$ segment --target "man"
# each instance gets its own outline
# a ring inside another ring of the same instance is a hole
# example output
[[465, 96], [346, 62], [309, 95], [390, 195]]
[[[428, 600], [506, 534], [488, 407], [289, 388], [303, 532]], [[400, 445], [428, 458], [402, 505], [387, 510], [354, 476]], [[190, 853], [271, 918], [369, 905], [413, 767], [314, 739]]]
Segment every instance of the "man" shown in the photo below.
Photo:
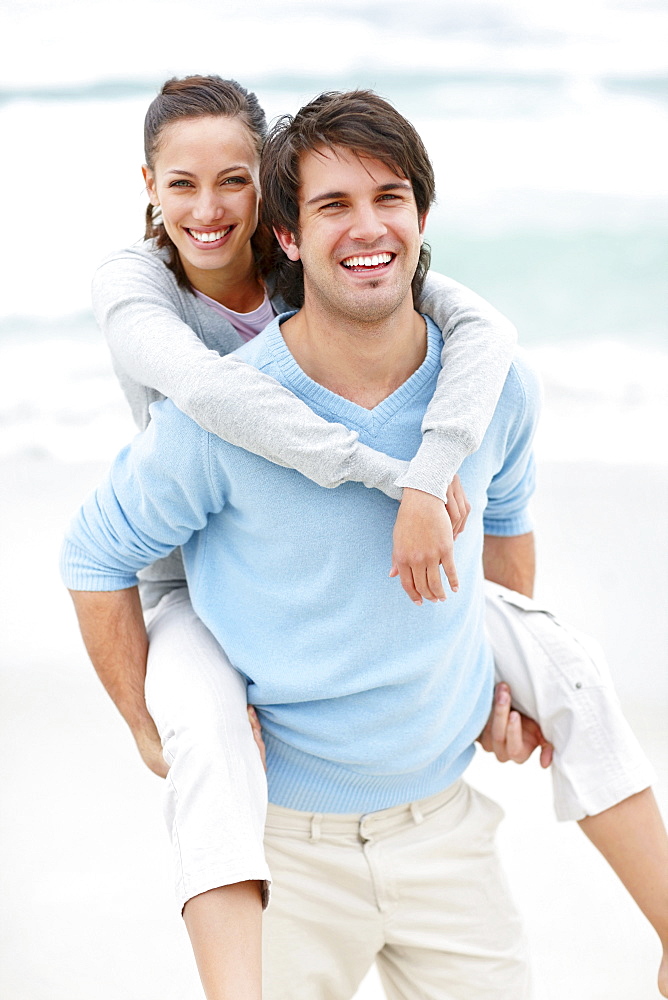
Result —
[[[526, 509], [533, 485], [530, 445], [536, 414], [536, 381], [521, 363], [514, 365], [482, 447], [462, 466], [461, 479], [473, 510], [459, 549], [459, 594], [420, 609], [387, 576], [396, 504], [384, 495], [349, 482], [333, 492], [206, 434], [168, 402], [156, 406], [150, 427], [117, 461], [111, 475], [72, 529], [65, 558], [70, 586], [107, 592], [132, 586], [135, 569], [182, 544], [193, 606], [247, 682], [249, 700], [259, 711], [266, 746], [270, 805], [265, 843], [276, 887], [267, 920], [267, 998], [349, 998], [375, 958], [390, 997], [518, 998], [529, 995], [522, 937], [493, 849], [499, 808], [460, 781], [489, 713], [493, 679], [491, 655], [484, 637], [481, 554], [487, 576], [518, 591], [531, 589], [534, 545]], [[362, 440], [398, 458], [409, 459], [419, 444], [422, 418], [440, 367], [441, 333], [412, 306], [426, 264], [421, 237], [434, 192], [432, 167], [411, 125], [376, 94], [322, 95], [273, 132], [263, 160], [263, 204], [287, 258], [284, 279], [293, 289], [303, 281], [303, 307], [242, 349], [243, 359], [279, 379], [323, 416], [357, 429]]]

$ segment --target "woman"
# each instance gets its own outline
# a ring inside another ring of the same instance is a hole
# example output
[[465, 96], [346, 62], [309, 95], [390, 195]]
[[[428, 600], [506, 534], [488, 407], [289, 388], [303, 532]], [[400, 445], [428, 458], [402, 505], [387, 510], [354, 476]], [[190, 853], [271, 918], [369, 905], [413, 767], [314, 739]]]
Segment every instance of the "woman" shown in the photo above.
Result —
[[[432, 315], [444, 332], [444, 368], [425, 420], [423, 446], [409, 467], [363, 446], [345, 427], [327, 424], [272, 380], [234, 358], [219, 357], [260, 331], [286, 304], [272, 297], [273, 244], [257, 221], [259, 156], [266, 126], [256, 98], [232, 82], [210, 77], [167, 82], [146, 115], [144, 176], [151, 203], [147, 219], [147, 244], [111, 256], [94, 280], [94, 310], [110, 344], [116, 370], [140, 427], [147, 426], [150, 402], [166, 395], [206, 429], [280, 464], [291, 466], [327, 488], [353, 479], [400, 499], [392, 568], [413, 601], [444, 599], [439, 569], [442, 564], [453, 590], [457, 584], [451, 544], [453, 532], [443, 503], [447, 487], [462, 459], [479, 444], [505, 378], [513, 339], [506, 324], [478, 298], [449, 280], [432, 276], [418, 305]], [[260, 996], [260, 913], [269, 877], [261, 850], [265, 778], [248, 726], [244, 728], [245, 686], [190, 607], [177, 556], [153, 565], [143, 587], [150, 643], [144, 704], [145, 647], [126, 651], [124, 677], [114, 680], [103, 667], [100, 674], [130, 726], [147, 765], [164, 777], [168, 760], [167, 812], [177, 854], [179, 900], [192, 941], [207, 997]], [[535, 729], [523, 736], [517, 713], [508, 716], [508, 702], [499, 705], [490, 747], [521, 759], [542, 739]], [[463, 529], [467, 502], [455, 487], [446, 494], [455, 532]], [[667, 931], [664, 915], [641, 891], [639, 901], [661, 933]], [[646, 795], [640, 807], [661, 850], [661, 831]], [[620, 826], [600, 830], [599, 847], [615, 842]], [[586, 816], [590, 836], [596, 839], [599, 816]], [[118, 600], [132, 602], [132, 614], [140, 614], [131, 592], [121, 591]], [[632, 791], [641, 792], [649, 784], [643, 771]], [[611, 792], [611, 807], [632, 793]], [[635, 801], [631, 830], [640, 821]], [[413, 560], [406, 554], [415, 551], [427, 554]], [[475, 356], [475, 371], [466, 365]]]

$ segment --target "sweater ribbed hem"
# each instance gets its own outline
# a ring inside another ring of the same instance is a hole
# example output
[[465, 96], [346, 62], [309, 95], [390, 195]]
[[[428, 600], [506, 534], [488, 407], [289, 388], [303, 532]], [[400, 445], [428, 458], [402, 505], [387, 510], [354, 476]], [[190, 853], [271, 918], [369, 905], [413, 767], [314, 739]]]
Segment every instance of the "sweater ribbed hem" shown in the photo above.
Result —
[[283, 807], [303, 811], [331, 813], [367, 813], [422, 799], [437, 793], [460, 778], [473, 757], [475, 750], [470, 744], [453, 759], [451, 751], [439, 757], [422, 770], [407, 773], [373, 774], [359, 772], [333, 762], [301, 752], [264, 732], [268, 766], [269, 802]]

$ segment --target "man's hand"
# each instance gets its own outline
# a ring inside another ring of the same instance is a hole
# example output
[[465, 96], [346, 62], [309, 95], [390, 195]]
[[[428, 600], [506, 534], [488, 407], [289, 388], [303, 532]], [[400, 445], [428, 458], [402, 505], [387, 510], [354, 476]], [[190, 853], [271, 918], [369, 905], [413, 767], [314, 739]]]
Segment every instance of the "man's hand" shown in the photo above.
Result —
[[265, 773], [267, 769], [266, 762], [266, 752], [261, 730], [261, 726], [255, 708], [249, 704], [247, 711], [254, 739], [259, 750]]
[[485, 751], [494, 753], [499, 761], [504, 762], [511, 760], [517, 763], [525, 763], [537, 747], [541, 746], [540, 763], [544, 769], [552, 763], [553, 747], [545, 738], [536, 722], [511, 708], [511, 694], [508, 685], [500, 682], [495, 689], [494, 704], [488, 721], [478, 740]]
[[141, 732], [134, 733], [136, 743], [141, 756], [144, 762], [151, 771], [163, 779], [167, 776], [169, 769], [163, 757], [160, 738], [157, 730], [154, 724], [152, 726], [146, 725]]
[[463, 531], [471, 509], [458, 477], [456, 476], [448, 489], [446, 505], [437, 496], [405, 487], [394, 530], [391, 577], [399, 576], [404, 590], [416, 604], [422, 604], [423, 600], [442, 601], [446, 598], [440, 571], [442, 565], [452, 591], [459, 590], [453, 550], [454, 539]]

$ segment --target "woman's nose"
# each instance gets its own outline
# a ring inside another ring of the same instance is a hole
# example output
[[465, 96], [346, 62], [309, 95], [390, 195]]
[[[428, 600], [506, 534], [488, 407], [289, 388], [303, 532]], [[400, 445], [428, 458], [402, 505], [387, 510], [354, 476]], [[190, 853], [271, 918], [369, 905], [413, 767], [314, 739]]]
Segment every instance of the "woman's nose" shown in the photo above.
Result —
[[216, 192], [200, 192], [193, 210], [193, 216], [204, 225], [209, 225], [222, 219], [225, 211], [224, 202], [223, 198]]

